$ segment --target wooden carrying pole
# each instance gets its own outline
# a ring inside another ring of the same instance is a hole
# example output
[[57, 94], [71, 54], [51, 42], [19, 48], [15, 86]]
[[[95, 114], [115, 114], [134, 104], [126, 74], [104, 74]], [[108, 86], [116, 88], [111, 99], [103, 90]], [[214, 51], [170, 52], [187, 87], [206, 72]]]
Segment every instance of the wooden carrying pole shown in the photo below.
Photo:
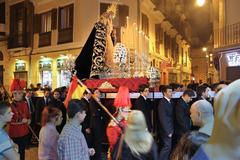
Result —
[[[120, 125], [119, 121], [117, 121], [115, 117], [111, 114], [105, 106], [99, 101], [97, 99], [93, 94], [92, 97], [101, 107], [111, 118], [116, 124], [122, 128], [121, 123]], [[78, 79], [77, 79], [79, 84], [83, 86], [87, 86], [85, 85]], [[90, 90], [86, 87], [86, 90], [87, 92], [92, 94]]]

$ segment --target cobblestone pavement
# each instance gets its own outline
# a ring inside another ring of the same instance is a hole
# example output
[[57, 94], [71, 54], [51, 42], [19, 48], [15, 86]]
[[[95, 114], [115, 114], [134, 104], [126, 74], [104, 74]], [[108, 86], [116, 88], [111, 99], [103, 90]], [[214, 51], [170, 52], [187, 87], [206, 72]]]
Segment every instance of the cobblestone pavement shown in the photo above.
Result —
[[25, 150], [25, 160], [38, 160], [38, 153], [37, 152], [38, 148], [36, 147], [32, 147]]

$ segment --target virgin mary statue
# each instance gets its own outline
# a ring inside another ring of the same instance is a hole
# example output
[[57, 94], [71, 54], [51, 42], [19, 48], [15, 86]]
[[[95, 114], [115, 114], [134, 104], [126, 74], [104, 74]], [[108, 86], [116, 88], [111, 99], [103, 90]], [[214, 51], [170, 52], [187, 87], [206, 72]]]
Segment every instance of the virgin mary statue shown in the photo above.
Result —
[[114, 51], [113, 42], [111, 36], [111, 34], [113, 30], [113, 18], [115, 17], [116, 13], [116, 4], [112, 4], [112, 5], [108, 7], [107, 11], [105, 12], [101, 15], [99, 20], [95, 24], [85, 44], [75, 62], [75, 69], [77, 72], [77, 76], [79, 79], [92, 78], [99, 78], [100, 74], [111, 72], [111, 68], [115, 67], [114, 66], [113, 59], [113, 49]]

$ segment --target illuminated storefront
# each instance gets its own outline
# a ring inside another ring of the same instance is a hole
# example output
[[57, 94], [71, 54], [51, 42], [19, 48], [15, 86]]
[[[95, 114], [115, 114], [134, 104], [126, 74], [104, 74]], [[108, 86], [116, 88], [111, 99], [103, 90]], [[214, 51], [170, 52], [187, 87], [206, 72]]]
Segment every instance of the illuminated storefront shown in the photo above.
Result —
[[222, 52], [219, 54], [221, 55], [219, 59], [220, 75], [221, 80], [223, 80], [230, 81], [230, 82], [240, 78], [240, 49], [236, 49], [238, 50], [234, 50]]
[[39, 63], [40, 79], [43, 86], [46, 85], [50, 86], [51, 88], [52, 86], [52, 60], [49, 58], [44, 58], [40, 60]]
[[21, 80], [25, 80], [27, 83], [28, 79], [28, 72], [26, 70], [26, 63], [25, 61], [20, 59], [16, 59], [15, 68], [14, 74], [14, 78], [21, 79]]
[[65, 69], [67, 68], [64, 66], [65, 64], [64, 62], [66, 61], [66, 57], [60, 57], [62, 58], [58, 58], [57, 61], [58, 77], [57, 76], [58, 82], [57, 86], [59, 87], [66, 86], [68, 86], [70, 84], [71, 76], [71, 72]]

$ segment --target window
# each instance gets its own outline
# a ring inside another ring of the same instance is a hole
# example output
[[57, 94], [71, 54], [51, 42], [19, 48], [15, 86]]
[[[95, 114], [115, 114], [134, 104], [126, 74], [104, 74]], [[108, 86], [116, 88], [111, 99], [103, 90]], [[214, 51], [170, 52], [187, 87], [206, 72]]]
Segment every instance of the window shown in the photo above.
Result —
[[0, 4], [0, 23], [5, 24], [5, 2], [1, 3]]
[[71, 5], [65, 6], [59, 9], [58, 15], [59, 13], [58, 26], [58, 44], [66, 43], [68, 42], [72, 42], [73, 40], [73, 22], [74, 6], [72, 3]]
[[163, 44], [163, 30], [161, 26], [161, 24], [156, 24], [155, 27], [155, 32], [156, 42], [155, 45], [157, 54], [158, 53], [160, 53], [160, 44]]
[[70, 6], [66, 6], [62, 8], [60, 8], [60, 29], [65, 29], [72, 28], [73, 26], [73, 5], [68, 5]]
[[3, 54], [1, 50], [0, 53], [0, 61], [3, 61]]
[[23, 19], [19, 19], [17, 23], [17, 28], [18, 28], [17, 32], [18, 40], [18, 44], [21, 45], [23, 44]]
[[48, 13], [43, 13], [41, 16], [41, 33], [44, 33], [52, 31], [51, 30], [51, 12], [46, 12]]
[[17, 11], [17, 20], [16, 18], [17, 26], [17, 31], [18, 43], [19, 45], [23, 45], [23, 20], [24, 12], [24, 8], [19, 8]]
[[41, 76], [40, 74], [41, 78], [41, 81], [43, 85], [47, 85], [51, 87], [52, 85], [52, 72], [49, 70], [45, 70], [41, 71]]
[[72, 73], [66, 70], [59, 70], [58, 79], [58, 87], [67, 86], [70, 84], [71, 78], [72, 75], [70, 74]]
[[149, 34], [149, 21], [148, 17], [144, 14], [142, 12], [142, 30], [145, 34], [146, 35], [148, 36]]

